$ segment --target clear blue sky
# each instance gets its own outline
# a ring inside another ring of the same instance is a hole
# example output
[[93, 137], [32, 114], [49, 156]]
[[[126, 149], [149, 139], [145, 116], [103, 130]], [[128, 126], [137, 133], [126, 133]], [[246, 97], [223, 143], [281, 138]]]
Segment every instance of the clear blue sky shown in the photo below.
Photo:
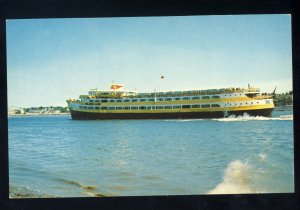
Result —
[[[176, 17], [142, 17], [120, 18], [62, 19], [7, 20], [8, 94], [8, 105], [25, 107], [34, 106], [66, 105], [66, 98], [76, 98], [81, 94], [85, 94], [91, 88], [108, 89], [112, 81], [125, 85], [123, 89], [136, 90], [140, 92], [159, 90], [179, 90], [236, 87], [246, 87], [249, 83], [260, 87], [263, 92], [272, 92], [276, 85], [278, 93], [292, 90], [291, 16], [287, 15], [239, 15], [237, 16], [198, 16]], [[165, 76], [164, 80], [159, 79], [161, 75]]]

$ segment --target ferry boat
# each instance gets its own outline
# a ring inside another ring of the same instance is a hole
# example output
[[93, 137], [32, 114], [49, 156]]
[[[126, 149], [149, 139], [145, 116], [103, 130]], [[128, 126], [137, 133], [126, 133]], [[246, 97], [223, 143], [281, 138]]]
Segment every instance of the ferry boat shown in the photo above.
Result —
[[274, 108], [273, 98], [272, 95], [264, 93], [262, 95], [259, 88], [250, 85], [246, 88], [231, 88], [213, 89], [199, 90], [177, 91], [156, 92], [144, 93], [139, 93], [135, 91], [124, 91], [122, 85], [118, 84], [112, 84], [110, 90], [91, 89], [87, 95], [80, 95], [78, 99], [68, 99], [67, 101], [72, 119], [77, 120], [128, 119], [185, 119], [222, 118], [233, 115], [238, 116], [247, 113], [251, 116], [270, 116]]

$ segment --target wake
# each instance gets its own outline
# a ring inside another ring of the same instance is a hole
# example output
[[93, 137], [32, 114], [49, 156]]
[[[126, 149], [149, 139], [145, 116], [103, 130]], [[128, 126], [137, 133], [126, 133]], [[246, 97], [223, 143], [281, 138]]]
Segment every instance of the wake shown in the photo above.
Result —
[[238, 116], [232, 115], [227, 118], [213, 119], [213, 120], [225, 122], [229, 122], [244, 121], [264, 121], [281, 120], [288, 121], [293, 120], [293, 115], [282, 115], [278, 117], [273, 117], [255, 116], [250, 116], [250, 115], [246, 113], [245, 112], [243, 116]]
[[204, 119], [176, 119], [164, 120], [162, 121], [169, 122], [188, 122], [207, 121], [211, 121], [230, 122], [249, 121], [288, 121], [292, 121], [293, 119], [293, 115], [282, 115], [278, 117], [273, 117], [255, 116], [250, 116], [250, 115], [246, 113], [245, 112], [243, 116], [239, 116], [231, 115], [229, 117], [225, 118]]

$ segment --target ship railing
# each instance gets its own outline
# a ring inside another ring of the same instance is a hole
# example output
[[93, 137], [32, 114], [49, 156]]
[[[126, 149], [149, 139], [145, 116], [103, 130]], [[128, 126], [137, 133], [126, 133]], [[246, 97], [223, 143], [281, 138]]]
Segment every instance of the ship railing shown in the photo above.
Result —
[[82, 98], [88, 98], [90, 96], [88, 95], [81, 95], [79, 96], [80, 100]]
[[259, 99], [257, 100], [266, 99], [271, 99], [274, 97], [271, 95], [258, 95], [252, 98], [255, 99]]
[[[167, 97], [186, 96], [207, 95], [214, 95], [228, 93], [237, 93], [246, 92], [250, 91], [248, 89], [236, 88], [230, 88], [226, 89], [220, 89], [202, 90], [184, 91], [173, 91], [165, 92], [147, 93], [140, 93], [134, 97], [138, 97], [140, 98], [145, 97], [143, 98], [152, 97]], [[256, 89], [254, 90], [256, 91], [258, 90]], [[254, 89], [252, 89], [253, 92]]]
[[258, 88], [248, 88], [248, 92], [260, 92], [260, 89]]
[[65, 101], [70, 102], [80, 102], [80, 100], [78, 99], [74, 99], [70, 98]]
[[90, 98], [92, 97], [99, 98], [103, 97], [108, 98], [119, 98], [123, 97], [130, 98], [143, 98], [164, 97], [175, 97], [186, 96], [207, 95], [211, 95], [237, 93], [248, 92], [259, 93], [259, 88], [249, 87], [251, 88], [227, 88], [217, 89], [197, 90], [178, 91], [156, 92], [147, 93], [125, 92], [127, 91], [121, 92], [108, 94], [102, 95], [104, 94], [97, 94], [92, 96], [90, 95], [80, 95], [79, 99], [80, 98]]

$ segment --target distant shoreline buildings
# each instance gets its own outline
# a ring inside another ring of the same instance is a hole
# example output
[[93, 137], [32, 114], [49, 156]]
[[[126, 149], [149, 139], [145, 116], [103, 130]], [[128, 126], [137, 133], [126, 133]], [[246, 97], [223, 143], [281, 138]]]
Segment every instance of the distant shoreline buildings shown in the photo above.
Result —
[[8, 115], [56, 115], [65, 114], [69, 114], [69, 110], [68, 107], [55, 106], [43, 107], [44, 106], [34, 107], [25, 108], [12, 106], [10, 107], [8, 107]]

